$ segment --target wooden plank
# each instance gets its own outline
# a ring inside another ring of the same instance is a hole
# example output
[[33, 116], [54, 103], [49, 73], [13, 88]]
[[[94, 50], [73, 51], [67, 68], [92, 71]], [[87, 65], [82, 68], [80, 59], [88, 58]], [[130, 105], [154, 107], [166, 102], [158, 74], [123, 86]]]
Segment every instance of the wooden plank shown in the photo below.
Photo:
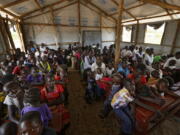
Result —
[[37, 1], [39, 0], [34, 0], [35, 3], [42, 12], [41, 7], [41, 6], [39, 2]]
[[[81, 5], [85, 6], [85, 7], [98, 14], [99, 15], [106, 17], [106, 19], [108, 19], [108, 20], [112, 21], [112, 20], [111, 20], [112, 18], [110, 19], [110, 17], [104, 14], [101, 13], [102, 13], [95, 10], [86, 4], [85, 4], [80, 1]], [[114, 21], [113, 21], [114, 22]]]
[[152, 4], [158, 6], [162, 7], [163, 8], [175, 10], [180, 10], [180, 6], [174, 5], [167, 3], [162, 2], [158, 0], [140, 0], [140, 1]]
[[18, 18], [20, 17], [15, 14], [1, 7], [0, 6], [0, 10], [15, 18], [20, 19]]
[[36, 9], [32, 11], [26, 13], [20, 16], [20, 18], [24, 18], [24, 17], [36, 12], [43, 10], [47, 8], [53, 7], [53, 6], [61, 4], [66, 1], [68, 0], [61, 0], [56, 2], [45, 6], [40, 9]]
[[117, 28], [116, 33], [117, 31], [116, 35], [116, 39], [115, 50], [115, 67], [116, 69], [119, 63], [120, 55], [120, 45], [122, 33], [122, 17], [124, 5], [124, 0], [121, 0], [119, 4], [119, 8], [118, 19]]
[[28, 1], [30, 0], [17, 0], [6, 4], [1, 7], [4, 8], [8, 8], [14, 6], [18, 4], [20, 4], [24, 2]]
[[[147, 3], [142, 3], [138, 5], [137, 5], [127, 8], [126, 7], [126, 11], [136, 8], [140, 7], [145, 5]], [[118, 12], [114, 12], [116, 13], [109, 14], [112, 16], [118, 14]]]
[[[52, 10], [48, 10], [48, 11], [35, 15], [24, 18], [22, 19], [25, 20], [29, 19], [40, 16], [44, 14], [50, 13], [51, 11]], [[53, 8], [53, 12], [60, 10], [61, 10], [68, 7], [77, 3], [76, 1], [74, 2], [69, 4], [62, 7], [61, 7], [54, 9]], [[43, 10], [42, 7], [41, 10]], [[51, 7], [50, 6], [50, 8], [51, 8]]]
[[[130, 16], [134, 19], [137, 20], [135, 16], [127, 10], [124, 8], [122, 9]], [[117, 1], [113, 0], [110, 0], [117, 6], [119, 6]]]
[[178, 20], [177, 28], [175, 32], [175, 34], [172, 45], [170, 53], [173, 54], [174, 52], [174, 48], [176, 47], [176, 43], [178, 36], [178, 34], [180, 30], [180, 20]]
[[[48, 23], [39, 23], [25, 22], [21, 22], [21, 24], [26, 25], [31, 25], [44, 26], [55, 26], [53, 25], [64, 27], [80, 27], [78, 26], [80, 25], [73, 25], [73, 26], [65, 24], [54, 24], [50, 23], [52, 24]], [[99, 26], [80, 26], [81, 28], [99, 28]], [[115, 29], [115, 27], [108, 27], [102, 26], [103, 29]]]
[[[137, 18], [138, 21], [139, 19], [139, 21], [142, 20], [152, 19], [161, 17], [170, 16], [166, 14], [165, 14], [161, 15], [153, 16], [149, 17]], [[123, 21], [123, 23], [133, 22], [137, 20], [132, 19], [133, 20]], [[177, 13], [171, 13], [170, 15], [173, 15], [180, 14], [180, 12], [175, 12]]]

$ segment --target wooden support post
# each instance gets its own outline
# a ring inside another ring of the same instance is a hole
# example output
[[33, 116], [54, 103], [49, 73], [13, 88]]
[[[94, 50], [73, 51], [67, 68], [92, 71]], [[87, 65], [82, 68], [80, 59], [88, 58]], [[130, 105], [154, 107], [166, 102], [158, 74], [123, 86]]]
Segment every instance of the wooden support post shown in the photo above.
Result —
[[51, 13], [52, 22], [54, 25], [53, 25], [55, 33], [55, 37], [53, 38], [55, 38], [55, 42], [58, 47], [58, 36], [59, 38], [58, 33], [58, 27], [59, 26], [55, 25], [55, 20], [53, 9], [54, 8], [50, 7]]
[[119, 4], [119, 9], [118, 18], [117, 29], [116, 38], [115, 53], [115, 68], [117, 68], [119, 62], [120, 56], [120, 47], [122, 32], [122, 17], [124, 5], [124, 0], [121, 0]]
[[12, 36], [12, 34], [11, 34], [8, 22], [7, 18], [6, 20], [5, 18], [4, 25], [6, 29], [7, 34], [12, 48], [15, 52], [15, 46]]
[[167, 23], [165, 23], [164, 33], [163, 34], [160, 45], [163, 46], [163, 42], [165, 37], [165, 35], [167, 28]]
[[176, 30], [174, 39], [172, 45], [171, 52], [169, 53], [173, 54], [174, 52], [174, 48], [176, 47], [176, 43], [178, 36], [178, 34], [180, 30], [180, 20], [178, 20], [177, 29]]
[[135, 46], [136, 46], [138, 42], [139, 30], [139, 21], [137, 21], [136, 28], [136, 33]]
[[100, 27], [101, 39], [101, 47], [103, 50], [102, 45], [102, 15], [99, 16], [100, 18], [99, 17], [100, 21]]
[[78, 0], [78, 23], [79, 27], [78, 25], [79, 33], [79, 40], [80, 46], [82, 46], [81, 37], [81, 33], [82, 35], [81, 30], [81, 9], [80, 0]]

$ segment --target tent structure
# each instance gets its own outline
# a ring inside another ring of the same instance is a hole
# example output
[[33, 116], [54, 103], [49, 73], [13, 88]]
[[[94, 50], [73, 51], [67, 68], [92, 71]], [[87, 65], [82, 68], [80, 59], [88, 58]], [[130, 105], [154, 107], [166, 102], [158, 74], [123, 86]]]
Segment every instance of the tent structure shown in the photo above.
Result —
[[[7, 26], [7, 23], [16, 26], [21, 39], [21, 43], [24, 43], [26, 48], [29, 41], [33, 41], [39, 46], [42, 42], [51, 47], [56, 48], [60, 45], [62, 46], [64, 45], [77, 43], [83, 45], [85, 41], [84, 40], [84, 35], [89, 32], [91, 32], [91, 36], [94, 35], [94, 39], [92, 36], [93, 43], [97, 42], [95, 38], [100, 34], [100, 45], [105, 46], [116, 43], [116, 60], [119, 56], [120, 43], [122, 48], [122, 46], [132, 44], [142, 46], [147, 46], [145, 45], [156, 47], [157, 53], [162, 53], [166, 52], [172, 53], [176, 50], [180, 48], [180, 42], [179, 38], [180, 34], [179, 26], [180, 12], [180, 0], [0, 0], [0, 10], [1, 16], [2, 23]], [[148, 44], [144, 43], [144, 40], [146, 28], [146, 24], [157, 22], [160, 22], [158, 23], [166, 22], [164, 33], [161, 41], [160, 45], [152, 44]], [[15, 48], [10, 32], [6, 30], [1, 29], [1, 44], [3, 44], [3, 40], [5, 45], [4, 47], [6, 50]], [[121, 42], [122, 26], [132, 26], [132, 33], [131, 42]], [[2, 34], [5, 30], [8, 36], [9, 34], [9, 39], [5, 39]], [[2, 52], [4, 52], [3, 47], [1, 47]], [[9, 42], [10, 46], [6, 47]]]

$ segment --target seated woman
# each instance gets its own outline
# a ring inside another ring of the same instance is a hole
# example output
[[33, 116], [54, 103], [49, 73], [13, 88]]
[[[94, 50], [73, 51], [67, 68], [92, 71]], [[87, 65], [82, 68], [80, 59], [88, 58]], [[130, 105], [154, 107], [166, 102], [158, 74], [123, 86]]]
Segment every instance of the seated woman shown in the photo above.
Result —
[[24, 107], [21, 112], [21, 116], [25, 115], [28, 112], [32, 111], [36, 111], [40, 113], [41, 117], [42, 120], [45, 127], [48, 127], [49, 123], [49, 122], [52, 118], [51, 112], [50, 111], [47, 105], [48, 104], [41, 104], [40, 101], [40, 93], [38, 88], [31, 88], [29, 89], [25, 92], [24, 97], [23, 104], [24, 102]]
[[29, 85], [36, 86], [40, 86], [44, 85], [44, 79], [42, 74], [40, 74], [37, 67], [35, 67], [31, 69], [31, 75], [30, 73], [27, 77], [27, 82], [31, 84]]
[[54, 117], [53, 118], [53, 126], [58, 132], [61, 131], [69, 124], [70, 120], [70, 116], [68, 110], [65, 108], [64, 103], [64, 90], [61, 84], [55, 83], [54, 76], [52, 75], [48, 75], [46, 78], [46, 85], [41, 91], [41, 97], [43, 101], [47, 103], [50, 108], [52, 112]]
[[17, 117], [16, 119], [16, 114], [20, 114], [21, 110], [23, 107], [23, 98], [24, 92], [21, 88], [18, 83], [11, 81], [4, 85], [4, 92], [7, 93], [7, 96], [5, 97], [4, 104], [7, 105], [8, 109], [8, 113], [9, 119], [13, 122], [17, 124], [19, 123]]

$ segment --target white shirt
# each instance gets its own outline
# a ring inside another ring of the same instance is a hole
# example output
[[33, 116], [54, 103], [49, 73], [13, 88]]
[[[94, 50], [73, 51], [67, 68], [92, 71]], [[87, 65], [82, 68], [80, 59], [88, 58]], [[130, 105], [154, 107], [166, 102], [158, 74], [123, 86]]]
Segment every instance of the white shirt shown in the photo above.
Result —
[[90, 60], [89, 56], [85, 56], [84, 61], [84, 65], [83, 63], [84, 67], [84, 71], [85, 70], [89, 68], [91, 68], [92, 64], [90, 62], [94, 63], [96, 60], [95, 56], [94, 58], [93, 56]]
[[152, 65], [154, 58], [154, 56], [152, 54], [151, 56], [147, 54], [146, 53], [144, 60], [144, 64], [147, 65], [146, 62], [147, 60], [149, 64], [149, 66]]
[[103, 74], [101, 73], [102, 74], [97, 74], [95, 75], [95, 79], [96, 81], [102, 79], [103, 78]]
[[7, 95], [5, 98], [4, 103], [4, 104], [9, 106], [13, 105], [17, 107], [17, 109], [20, 105], [19, 100], [17, 98], [13, 98]]
[[92, 72], [96, 72], [97, 68], [101, 68], [101, 70], [103, 73], [104, 75], [106, 71], [106, 67], [104, 63], [101, 63], [101, 67], [99, 67], [96, 63], [96, 62], [92, 64], [91, 69]]
[[180, 59], [176, 59], [176, 57], [171, 57], [173, 58], [169, 58], [164, 65], [164, 68], [169, 66], [169, 62], [172, 60], [175, 60], [176, 62], [175, 67], [177, 68], [175, 69], [180, 69]]
[[110, 76], [111, 77], [114, 71], [114, 68], [109, 69], [107, 66], [106, 71], [106, 75]]

